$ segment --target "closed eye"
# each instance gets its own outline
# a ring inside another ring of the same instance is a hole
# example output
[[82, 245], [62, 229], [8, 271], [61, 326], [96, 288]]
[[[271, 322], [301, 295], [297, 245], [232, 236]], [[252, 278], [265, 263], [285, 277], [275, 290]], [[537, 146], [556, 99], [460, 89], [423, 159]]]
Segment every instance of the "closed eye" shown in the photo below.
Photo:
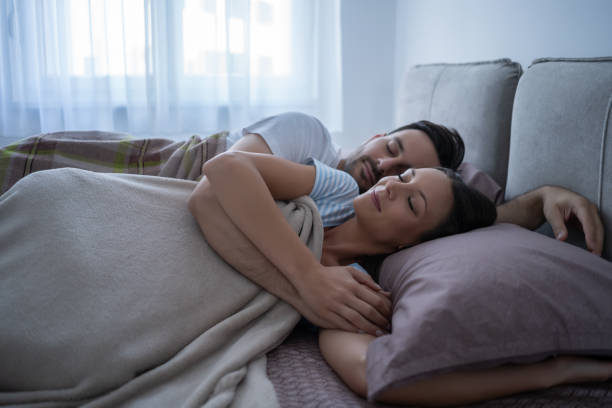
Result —
[[408, 199], [408, 203], [410, 207], [410, 208], [415, 215], [416, 215], [416, 212], [412, 202], [412, 197], [409, 197]]
[[400, 145], [398, 139], [394, 138], [386, 144], [386, 148], [390, 156], [394, 157], [398, 156], [401, 151], [403, 151], [403, 149]]
[[405, 171], [398, 173], [398, 177], [401, 182], [407, 182], [406, 180], [406, 176], [408, 176], [410, 181], [411, 180], [414, 178], [414, 169], [410, 169], [412, 170], [410, 174], [409, 174]]

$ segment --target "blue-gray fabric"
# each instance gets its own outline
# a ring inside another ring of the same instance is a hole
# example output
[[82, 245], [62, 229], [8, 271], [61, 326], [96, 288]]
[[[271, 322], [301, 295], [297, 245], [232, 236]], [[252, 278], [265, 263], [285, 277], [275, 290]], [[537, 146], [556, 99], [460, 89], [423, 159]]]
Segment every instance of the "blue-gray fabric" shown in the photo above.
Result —
[[[513, 112], [506, 200], [544, 184], [560, 185], [579, 193], [598, 205], [606, 230], [604, 257], [612, 259], [612, 193], [612, 125], [610, 116], [612, 105], [612, 57], [584, 59], [536, 59], [522, 77], [518, 86]], [[574, 228], [570, 233], [570, 242], [583, 245], [583, 233]], [[548, 228], [547, 233], [552, 236], [552, 231]]]
[[503, 188], [506, 183], [508, 158], [508, 147], [513, 99], [522, 70], [520, 64], [507, 59], [459, 64], [440, 64], [418, 65], [409, 70], [400, 89], [395, 121], [397, 127], [419, 120], [428, 120], [457, 129], [465, 141], [466, 147], [465, 161], [473, 164], [490, 175]]
[[324, 227], [332, 227], [342, 223], [354, 215], [353, 199], [359, 194], [358, 185], [351, 175], [343, 171], [328, 166], [315, 159], [311, 158], [307, 163], [315, 166], [316, 172], [315, 181], [312, 192], [309, 195], [314, 201], [321, 216], [322, 222]]
[[[323, 227], [332, 227], [340, 224], [354, 216], [354, 211], [353, 200], [359, 193], [357, 184], [354, 178], [345, 172], [326, 165], [315, 159], [310, 158], [308, 163], [316, 167], [315, 183], [310, 195], [318, 209], [322, 220]], [[359, 263], [354, 263], [350, 265], [364, 273], [369, 274]]]

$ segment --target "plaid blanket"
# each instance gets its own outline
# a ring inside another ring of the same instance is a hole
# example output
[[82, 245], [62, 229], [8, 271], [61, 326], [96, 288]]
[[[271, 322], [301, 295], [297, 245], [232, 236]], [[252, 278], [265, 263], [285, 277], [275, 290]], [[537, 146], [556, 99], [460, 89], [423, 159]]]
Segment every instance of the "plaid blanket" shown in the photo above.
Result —
[[226, 150], [226, 138], [229, 132], [223, 131], [204, 138], [194, 135], [185, 141], [175, 141], [167, 139], [155, 138], [136, 139], [126, 134], [94, 131], [67, 131], [42, 134], [23, 139], [0, 149], [0, 194], [2, 194], [20, 179], [36, 171], [67, 167], [77, 168], [97, 172], [150, 175], [192, 180], [198, 180], [201, 175], [201, 169], [203, 162]]

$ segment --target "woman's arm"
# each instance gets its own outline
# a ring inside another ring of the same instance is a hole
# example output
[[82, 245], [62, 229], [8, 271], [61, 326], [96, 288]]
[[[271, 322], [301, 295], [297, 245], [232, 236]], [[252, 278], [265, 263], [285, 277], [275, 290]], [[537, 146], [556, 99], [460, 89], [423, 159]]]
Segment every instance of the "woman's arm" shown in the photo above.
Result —
[[[506, 365], [489, 369], [456, 372], [438, 375], [409, 384], [384, 391], [379, 397], [379, 401], [387, 403], [432, 406], [443, 406], [467, 404], [502, 397], [521, 392], [532, 391], [566, 383], [604, 381], [612, 377], [612, 361], [599, 360], [585, 357], [563, 356], [532, 364], [520, 365]], [[367, 396], [366, 361], [367, 346], [375, 337], [336, 330], [322, 330], [319, 335], [319, 343], [322, 354], [328, 363], [351, 389], [364, 398]]]
[[338, 327], [347, 330], [363, 330], [374, 333], [383, 329], [389, 324], [385, 317], [390, 311], [390, 303], [386, 297], [376, 291], [377, 286], [372, 280], [349, 267], [323, 267], [301, 241], [287, 223], [273, 199], [291, 199], [311, 192], [314, 183], [315, 167], [297, 164], [271, 155], [236, 152], [229, 152], [212, 159], [203, 166], [206, 178], [196, 187], [189, 203], [190, 208], [203, 230], [206, 214], [202, 204], [208, 182], [215, 197], [232, 222], [283, 275], [297, 290], [303, 300], [321, 319], [331, 323], [326, 327]]
[[[205, 193], [199, 202], [199, 207], [202, 211], [193, 212], [200, 227], [209, 245], [224, 259], [237, 270], [254, 282], [293, 306], [302, 315], [314, 324], [321, 327], [329, 327], [332, 323], [321, 319], [303, 301], [293, 286], [244, 235], [231, 221], [209, 189], [204, 189]], [[207, 180], [202, 182], [207, 184]]]

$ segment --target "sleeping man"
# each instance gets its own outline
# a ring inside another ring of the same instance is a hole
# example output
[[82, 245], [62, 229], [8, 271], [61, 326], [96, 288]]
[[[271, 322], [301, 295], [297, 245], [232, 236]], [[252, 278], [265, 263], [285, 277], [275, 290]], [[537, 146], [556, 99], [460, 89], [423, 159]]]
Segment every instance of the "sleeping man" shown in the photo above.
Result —
[[[464, 156], [464, 143], [457, 132], [426, 121], [416, 122], [388, 133], [372, 136], [352, 152], [343, 155], [332, 141], [328, 130], [314, 117], [299, 113], [286, 113], [264, 119], [228, 136], [229, 150], [271, 154], [302, 164], [313, 158], [331, 167], [347, 172], [357, 181], [360, 191], [365, 191], [385, 176], [402, 174], [406, 169], [442, 166], [456, 170]], [[241, 259], [250, 258], [230, 251], [219, 254], [247, 277], [295, 307], [303, 316], [319, 327], [340, 329], [355, 332], [361, 331], [374, 335], [386, 331], [389, 326], [390, 299], [370, 277], [350, 266], [335, 269], [335, 274], [307, 274], [301, 294], [277, 268], [263, 261], [256, 267], [242, 263]], [[582, 225], [588, 250], [601, 256], [603, 245], [603, 227], [596, 206], [581, 196], [563, 188], [546, 186], [527, 193], [497, 207], [497, 222], [513, 223], [533, 230], [546, 221], [550, 223], [557, 239], [563, 240], [567, 238], [566, 222], [573, 214]], [[213, 247], [224, 247], [215, 243], [231, 242], [233, 226], [211, 192], [209, 182], [204, 177], [194, 191], [191, 199], [192, 213], [199, 212], [209, 214], [203, 232]], [[259, 251], [253, 246], [253, 253]]]

